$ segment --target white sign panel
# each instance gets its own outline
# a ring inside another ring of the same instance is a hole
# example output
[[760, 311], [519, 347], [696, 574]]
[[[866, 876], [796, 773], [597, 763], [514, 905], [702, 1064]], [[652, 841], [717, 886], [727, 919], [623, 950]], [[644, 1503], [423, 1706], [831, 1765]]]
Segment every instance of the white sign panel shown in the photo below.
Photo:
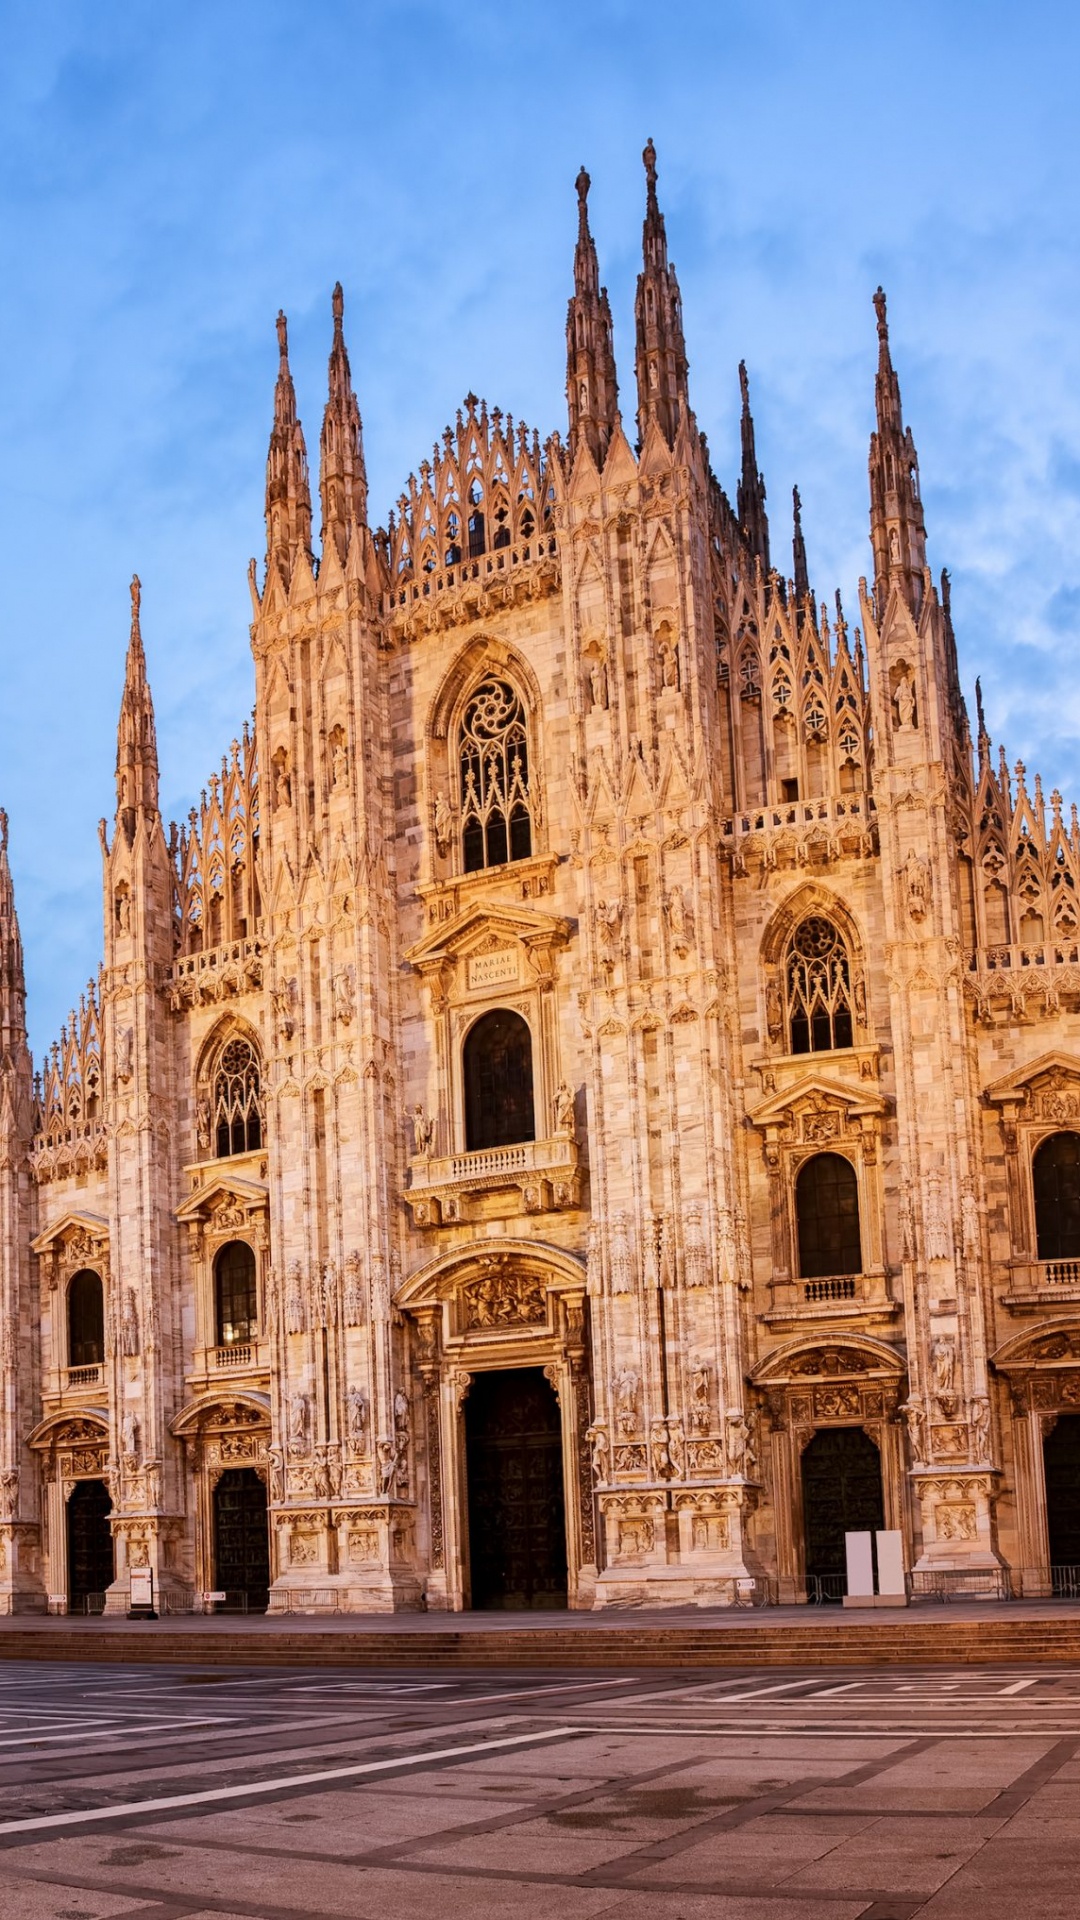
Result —
[[129, 1605], [132, 1608], [138, 1607], [153, 1608], [153, 1572], [148, 1569], [131, 1569], [130, 1574]]
[[903, 1553], [903, 1538], [900, 1530], [879, 1530], [876, 1534], [878, 1581], [878, 1592], [882, 1595], [904, 1596], [906, 1592]]
[[847, 1591], [849, 1596], [859, 1597], [874, 1596], [872, 1536], [869, 1532], [845, 1532], [845, 1542], [847, 1569]]

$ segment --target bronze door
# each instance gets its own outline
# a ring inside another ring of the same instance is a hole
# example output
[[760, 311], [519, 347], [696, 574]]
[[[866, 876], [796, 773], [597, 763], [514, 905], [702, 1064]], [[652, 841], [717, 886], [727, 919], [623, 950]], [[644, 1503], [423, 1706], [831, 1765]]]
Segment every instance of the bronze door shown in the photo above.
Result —
[[67, 1504], [68, 1586], [69, 1608], [73, 1611], [83, 1609], [89, 1596], [102, 1596], [115, 1578], [113, 1539], [109, 1522], [112, 1503], [105, 1483], [99, 1479], [76, 1482]]
[[215, 1584], [230, 1596], [245, 1595], [249, 1611], [265, 1610], [268, 1604], [270, 1579], [267, 1499], [265, 1486], [252, 1468], [233, 1469], [223, 1472], [214, 1489]]
[[555, 1394], [539, 1368], [483, 1373], [475, 1377], [465, 1404], [472, 1604], [475, 1609], [525, 1609], [564, 1608], [567, 1603], [567, 1564], [560, 1415]]
[[884, 1507], [879, 1450], [861, 1428], [841, 1427], [817, 1431], [803, 1452], [801, 1463], [807, 1582], [828, 1582], [822, 1589], [822, 1597], [841, 1598], [846, 1578], [845, 1532], [850, 1531], [877, 1531], [884, 1527]]
[[1059, 1417], [1052, 1431], [1044, 1440], [1044, 1457], [1050, 1564], [1055, 1567], [1080, 1568], [1080, 1416], [1067, 1414]]

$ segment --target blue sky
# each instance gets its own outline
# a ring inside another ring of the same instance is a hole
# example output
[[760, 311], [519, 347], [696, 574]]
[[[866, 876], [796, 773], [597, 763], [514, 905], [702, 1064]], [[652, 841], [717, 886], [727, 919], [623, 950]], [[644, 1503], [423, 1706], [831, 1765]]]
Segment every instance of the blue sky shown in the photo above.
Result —
[[632, 414], [632, 306], [643, 199], [640, 147], [654, 136], [671, 248], [683, 289], [693, 400], [722, 481], [733, 489], [737, 458], [737, 360], [747, 358], [777, 546], [797, 480], [816, 589], [849, 601], [869, 561], [865, 467], [875, 364], [872, 288], [885, 283], [906, 411], [919, 445], [932, 563], [949, 566], [968, 699], [980, 671], [993, 734], [1072, 798], [1080, 717], [1080, 277], [1077, 240], [1079, 14], [1067, 4], [913, 0], [888, 9], [836, 0], [547, 0], [545, 5], [354, 0], [189, 0], [187, 5], [0, 0], [0, 527], [7, 585], [0, 611], [0, 776], [28, 961], [32, 1041], [39, 1056], [101, 955], [98, 817], [112, 811], [112, 770], [131, 572], [142, 576], [144, 631], [158, 716], [164, 813], [182, 818], [252, 704], [246, 559], [262, 550], [262, 483], [276, 359], [274, 314], [286, 307], [301, 412], [312, 446], [322, 412], [332, 284], [340, 276], [377, 520], [470, 387], [545, 432], [563, 425], [563, 331], [575, 226], [574, 176], [583, 159], [593, 175], [591, 214], [616, 320], [623, 403]]

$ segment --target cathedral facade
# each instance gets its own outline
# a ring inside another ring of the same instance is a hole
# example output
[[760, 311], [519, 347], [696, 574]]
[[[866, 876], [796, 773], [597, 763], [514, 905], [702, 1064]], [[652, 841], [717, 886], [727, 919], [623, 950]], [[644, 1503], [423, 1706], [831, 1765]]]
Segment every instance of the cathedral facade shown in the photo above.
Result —
[[636, 421], [626, 431], [583, 174], [567, 340], [568, 430], [545, 439], [470, 396], [381, 529], [372, 525], [338, 288], [314, 503], [283, 320], [267, 474], [265, 568], [250, 564], [255, 713], [182, 827], [164, 827], [137, 580], [118, 737], [115, 820], [103, 824], [104, 964], [35, 1077], [26, 1042], [23, 964], [2, 823], [0, 896], [0, 1610], [126, 1607], [133, 1573], [152, 1571], [160, 1605], [201, 1607], [212, 1593], [273, 1610], [731, 1604], [763, 1590], [784, 1601], [840, 1592], [846, 1528], [899, 1528], [914, 1574], [985, 1574], [996, 1591], [1050, 1592], [1080, 1564], [1080, 843], [1076, 812], [994, 757], [981, 716], [973, 742], [958, 674], [947, 579], [930, 574], [918, 477], [879, 292], [875, 427], [869, 447], [872, 576], [860, 583], [857, 627], [812, 594], [797, 505], [791, 567], [775, 565], [744, 370], [741, 475], [733, 505], [715, 477], [691, 405], [678, 284], [668, 257], [651, 144], [636, 318]]

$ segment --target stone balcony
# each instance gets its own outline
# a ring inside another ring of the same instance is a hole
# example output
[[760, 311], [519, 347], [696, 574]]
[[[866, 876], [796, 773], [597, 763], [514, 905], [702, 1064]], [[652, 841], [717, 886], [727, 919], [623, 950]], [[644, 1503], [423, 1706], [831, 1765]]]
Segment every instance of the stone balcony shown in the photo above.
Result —
[[849, 795], [803, 799], [747, 809], [727, 815], [721, 823], [721, 845], [730, 856], [734, 873], [739, 874], [758, 867], [764, 870], [827, 863], [838, 858], [867, 856], [875, 852], [877, 825], [873, 799], [869, 794], [854, 792]]
[[421, 1154], [409, 1161], [410, 1183], [405, 1194], [417, 1226], [434, 1227], [479, 1219], [573, 1209], [580, 1204], [580, 1174], [577, 1143], [565, 1134], [548, 1140], [528, 1142], [435, 1158]]
[[105, 1379], [105, 1371], [103, 1363], [68, 1367], [62, 1373], [62, 1390], [65, 1396], [75, 1393], [100, 1391]]
[[1007, 1291], [1000, 1296], [1000, 1302], [1008, 1311], [1019, 1316], [1041, 1313], [1050, 1308], [1072, 1305], [1080, 1301], [1080, 1259], [1037, 1261], [1018, 1259], [1008, 1263], [1009, 1282]]
[[221, 945], [176, 957], [166, 979], [166, 987], [171, 1007], [176, 1011], [202, 1004], [212, 1004], [259, 988], [262, 982], [264, 963], [264, 943], [258, 938], [233, 939]]
[[196, 1349], [190, 1379], [194, 1386], [220, 1385], [225, 1377], [235, 1379], [265, 1375], [270, 1369], [270, 1344], [259, 1336], [251, 1340]]
[[882, 1322], [894, 1318], [900, 1310], [899, 1303], [889, 1296], [886, 1274], [882, 1268], [865, 1273], [807, 1278], [774, 1277], [771, 1283], [773, 1307], [759, 1316], [762, 1323], [778, 1330]]

